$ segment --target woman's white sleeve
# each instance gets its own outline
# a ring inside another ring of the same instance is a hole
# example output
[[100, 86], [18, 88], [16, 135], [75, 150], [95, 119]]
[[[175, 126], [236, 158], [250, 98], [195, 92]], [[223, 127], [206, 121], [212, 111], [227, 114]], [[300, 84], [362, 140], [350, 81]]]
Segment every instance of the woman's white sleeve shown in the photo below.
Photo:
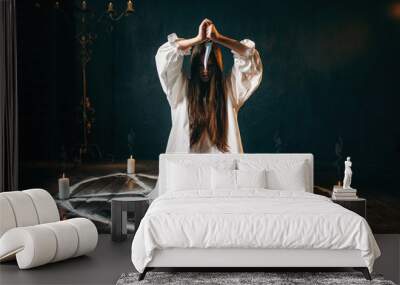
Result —
[[236, 52], [232, 50], [234, 61], [231, 73], [228, 77], [231, 87], [234, 99], [237, 107], [240, 108], [244, 103], [253, 93], [257, 88], [261, 82], [263, 70], [263, 68], [260, 56], [258, 52], [255, 48], [255, 43], [249, 39], [245, 39], [240, 42], [248, 47], [247, 51], [245, 55], [240, 55]]
[[177, 42], [179, 40], [176, 34], [174, 33], [168, 36], [168, 41], [159, 48], [155, 57], [156, 64], [157, 70], [161, 84], [163, 90], [167, 96], [167, 99], [171, 106], [173, 107], [182, 100], [183, 96], [184, 89], [187, 79], [183, 73], [182, 68], [184, 55], [190, 55], [190, 48], [186, 50], [179, 49]]

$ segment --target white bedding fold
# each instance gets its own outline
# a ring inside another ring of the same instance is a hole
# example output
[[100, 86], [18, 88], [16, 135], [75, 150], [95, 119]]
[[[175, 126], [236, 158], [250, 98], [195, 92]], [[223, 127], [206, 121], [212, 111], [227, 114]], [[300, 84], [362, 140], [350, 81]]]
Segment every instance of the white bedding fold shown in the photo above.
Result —
[[296, 191], [279, 191], [248, 189], [249, 190], [208, 192], [202, 191], [188, 191], [167, 193], [161, 196], [154, 201], [143, 219], [135, 235], [132, 246], [132, 262], [138, 271], [142, 273], [147, 264], [151, 261], [154, 249], [175, 248], [241, 248], [340, 249], [359, 249], [367, 266], [372, 273], [373, 262], [379, 256], [380, 252], [369, 226], [365, 219], [354, 213], [334, 203], [325, 197], [309, 193]]

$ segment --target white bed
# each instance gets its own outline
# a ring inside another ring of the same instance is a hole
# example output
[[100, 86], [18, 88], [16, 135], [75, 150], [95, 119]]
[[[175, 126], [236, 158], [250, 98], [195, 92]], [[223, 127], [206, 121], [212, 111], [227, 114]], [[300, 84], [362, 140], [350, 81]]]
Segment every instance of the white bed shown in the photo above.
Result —
[[[143, 278], [147, 270], [157, 267], [307, 267], [352, 267], [361, 269], [366, 278], [370, 278], [374, 260], [381, 254], [366, 220], [356, 214], [332, 202], [327, 198], [313, 193], [313, 156], [309, 154], [240, 154], [236, 155], [196, 154], [161, 154], [160, 159], [158, 189], [158, 198], [154, 200], [137, 230], [132, 246], [132, 262]], [[239, 181], [239, 175], [260, 173], [265, 170], [266, 186], [253, 186], [258, 178]], [[219, 177], [227, 177], [226, 173], [235, 173], [235, 188], [230, 187]], [[200, 169], [195, 176], [190, 177], [192, 168]], [[207, 171], [212, 167], [216, 173], [209, 177]], [[211, 178], [214, 183], [207, 184]], [[240, 183], [245, 186], [238, 189]]]

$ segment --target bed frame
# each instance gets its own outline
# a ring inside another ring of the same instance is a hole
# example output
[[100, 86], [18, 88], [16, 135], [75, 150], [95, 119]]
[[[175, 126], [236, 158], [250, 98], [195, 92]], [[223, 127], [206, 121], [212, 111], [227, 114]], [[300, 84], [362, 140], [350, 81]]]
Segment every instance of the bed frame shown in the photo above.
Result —
[[[143, 280], [147, 272], [156, 268], [230, 268], [239, 271], [245, 271], [249, 269], [282, 268], [352, 268], [362, 272], [367, 281], [372, 279], [359, 250], [340, 250], [318, 249], [268, 249], [230, 248], [218, 249], [212, 248], [208, 249], [186, 248], [171, 248], [169, 249], [156, 250], [152, 260], [145, 269], [139, 276], [139, 280]], [[166, 170], [167, 161], [186, 160], [210, 161], [221, 159], [227, 159], [250, 158], [266, 160], [294, 160], [305, 161], [308, 167], [308, 184], [305, 191], [313, 192], [313, 154], [226, 154], [222, 155], [214, 154], [161, 154], [159, 162], [159, 194], [165, 191], [167, 168]]]

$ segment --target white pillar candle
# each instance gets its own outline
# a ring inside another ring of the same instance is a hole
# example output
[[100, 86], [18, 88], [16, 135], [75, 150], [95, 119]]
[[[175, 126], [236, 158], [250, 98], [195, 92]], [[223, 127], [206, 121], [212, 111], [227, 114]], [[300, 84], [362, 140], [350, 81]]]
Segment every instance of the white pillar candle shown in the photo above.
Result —
[[128, 157], [127, 164], [127, 172], [128, 174], [132, 174], [135, 173], [135, 159], [132, 158], [132, 154], [129, 159]]
[[70, 190], [69, 185], [70, 187], [69, 178], [66, 178], [64, 172], [62, 178], [60, 178], [58, 179], [59, 189], [59, 199], [65, 200], [63, 199], [68, 199], [70, 194]]

